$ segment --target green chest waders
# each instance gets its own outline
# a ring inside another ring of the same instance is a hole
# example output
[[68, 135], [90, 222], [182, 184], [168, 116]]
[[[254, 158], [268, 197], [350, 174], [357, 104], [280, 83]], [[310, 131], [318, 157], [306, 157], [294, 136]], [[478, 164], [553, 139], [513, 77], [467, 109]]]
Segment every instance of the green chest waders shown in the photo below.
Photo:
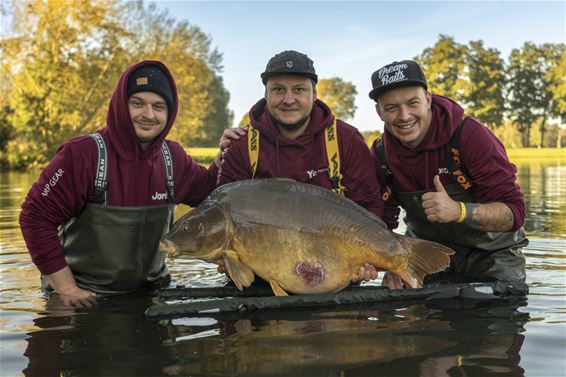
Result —
[[165, 264], [165, 255], [157, 251], [160, 239], [168, 231], [173, 219], [174, 207], [173, 192], [173, 167], [170, 152], [164, 141], [162, 149], [167, 175], [167, 190], [168, 204], [164, 205], [131, 207], [111, 206], [106, 205], [106, 189], [107, 157], [104, 142], [100, 135], [93, 134], [99, 150], [98, 172], [95, 181], [95, 193], [80, 215], [64, 225], [60, 232], [60, 237], [64, 250], [66, 260], [80, 287], [99, 293], [111, 294], [124, 293], [168, 282], [169, 272]]
[[[405, 222], [407, 227], [406, 235], [430, 240], [444, 244], [454, 249], [456, 253], [451, 259], [451, 266], [446, 272], [467, 279], [484, 281], [497, 280], [508, 281], [525, 280], [525, 258], [521, 250], [528, 244], [523, 227], [516, 232], [486, 232], [474, 229], [463, 223], [432, 223], [427, 220], [421, 198], [425, 191], [411, 192], [400, 192], [396, 189], [393, 174], [388, 166], [383, 140], [378, 140], [375, 147], [375, 151], [381, 162], [381, 167], [385, 177], [385, 182], [380, 182], [384, 188], [383, 201], [387, 200], [394, 194], [401, 206], [406, 212]], [[476, 202], [472, 192], [473, 184], [467, 177], [461, 162], [459, 144], [461, 129], [469, 117], [464, 116], [449, 142], [450, 151], [444, 163], [444, 167], [452, 174], [457, 182], [444, 187], [448, 194], [454, 201], [471, 202]]]
[[[514, 232], [486, 232], [474, 229], [463, 223], [431, 223], [426, 218], [421, 198], [425, 191], [418, 192], [395, 192], [396, 197], [406, 212], [404, 220], [407, 227], [406, 234], [410, 236], [431, 240], [444, 244], [454, 249], [456, 253], [451, 259], [451, 265], [447, 273], [451, 273], [468, 279], [484, 281], [496, 280], [509, 281], [523, 280], [525, 276], [525, 259], [521, 249], [529, 243], [522, 228]], [[471, 193], [462, 189], [459, 184], [451, 184], [444, 187], [452, 200], [467, 202], [475, 202]]]

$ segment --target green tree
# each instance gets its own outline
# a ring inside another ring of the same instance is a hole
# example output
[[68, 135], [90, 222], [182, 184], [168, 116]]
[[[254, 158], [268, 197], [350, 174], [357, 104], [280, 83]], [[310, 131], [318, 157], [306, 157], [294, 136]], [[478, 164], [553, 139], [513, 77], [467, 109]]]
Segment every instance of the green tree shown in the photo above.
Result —
[[61, 141], [93, 127], [92, 121], [100, 119], [95, 128], [102, 126], [101, 108], [107, 103], [113, 82], [117, 74], [114, 58], [119, 56], [121, 52], [117, 39], [122, 33], [116, 23], [121, 6], [111, 1], [92, 4], [88, 1], [41, 1], [25, 3], [14, 1], [12, 5], [13, 28], [10, 36], [2, 39], [2, 70], [10, 80], [9, 107], [14, 110], [9, 119], [14, 128], [17, 137], [8, 144], [9, 161], [15, 167], [19, 167], [43, 163], [50, 158]]
[[7, 73], [9, 90], [9, 107], [15, 111], [8, 117], [15, 130], [15, 137], [8, 145], [11, 167], [45, 164], [60, 143], [73, 136], [94, 131], [104, 127], [107, 105], [120, 74], [125, 67], [143, 59], [160, 59], [168, 65], [176, 79], [179, 91], [179, 115], [170, 137], [187, 144], [206, 134], [206, 120], [210, 120], [213, 113], [229, 115], [227, 94], [219, 77], [222, 57], [217, 51], [210, 48], [210, 38], [197, 27], [184, 22], [177, 22], [164, 11], [159, 11], [155, 5], [144, 6], [143, 2], [121, 2], [117, 0], [98, 1], [92, 0], [49, 0], [24, 3], [14, 0], [10, 7], [6, 7], [13, 23], [9, 35], [1, 40], [2, 71]]
[[560, 118], [564, 124], [566, 121], [566, 54], [563, 53], [560, 58], [558, 64], [555, 64], [547, 73], [549, 84], [549, 89], [552, 94], [554, 103], [555, 103], [554, 115]]
[[421, 55], [414, 58], [421, 66], [427, 78], [428, 86], [429, 91], [452, 98], [458, 101], [462, 99], [463, 91], [466, 85], [463, 75], [465, 64], [463, 57], [466, 55], [466, 46], [456, 43], [452, 37], [441, 34], [438, 40], [433, 47], [426, 48]]
[[251, 124], [250, 123], [250, 121], [249, 112], [246, 112], [242, 117], [238, 125], [239, 127], [243, 126]]
[[338, 77], [331, 77], [333, 78], [319, 80], [317, 86], [317, 97], [327, 104], [334, 113], [339, 119], [346, 120], [353, 118], [356, 110], [355, 101], [355, 97], [357, 93], [355, 85]]
[[501, 59], [499, 51], [491, 48], [487, 49], [483, 47], [483, 41], [470, 41], [465, 60], [467, 69], [467, 83], [464, 88], [462, 98], [466, 105], [466, 111], [478, 118], [491, 129], [494, 130], [497, 126], [502, 125], [505, 109], [505, 103], [503, 93], [505, 87], [504, 64], [503, 59]]
[[509, 102], [511, 118], [515, 120], [523, 137], [523, 146], [531, 146], [531, 127], [540, 117], [542, 121], [539, 128], [541, 135], [537, 140], [540, 146], [544, 146], [546, 126], [547, 120], [557, 113], [558, 103], [554, 99], [552, 91], [553, 83], [549, 80], [552, 76], [548, 73], [555, 67], [559, 65], [559, 61], [564, 51], [564, 45], [547, 44], [539, 46], [527, 41], [520, 49], [513, 49], [510, 54], [508, 71], [510, 100]]
[[216, 146], [224, 130], [224, 129], [232, 127], [233, 118], [234, 116], [232, 111], [228, 110], [228, 104], [230, 97], [229, 93], [224, 87], [222, 77], [215, 75], [210, 89], [210, 96], [212, 97], [211, 110], [204, 119], [203, 126], [198, 130], [200, 131], [199, 138], [195, 140], [193, 144], [196, 146]]
[[541, 55], [540, 60], [542, 76], [542, 106], [540, 110], [542, 114], [542, 120], [540, 126], [540, 146], [543, 147], [549, 145], [545, 136], [549, 125], [547, 121], [555, 117], [560, 118], [560, 113], [558, 109], [558, 102], [555, 100], [552, 89], [552, 83], [553, 77], [549, 73], [553, 71], [555, 68], [560, 66], [560, 61], [566, 51], [566, 44], [554, 44], [546, 43], [539, 47]]
[[382, 137], [382, 133], [378, 130], [375, 130], [371, 131], [363, 131], [362, 133], [362, 137], [363, 135], [365, 141], [369, 148], [371, 146], [375, 140]]

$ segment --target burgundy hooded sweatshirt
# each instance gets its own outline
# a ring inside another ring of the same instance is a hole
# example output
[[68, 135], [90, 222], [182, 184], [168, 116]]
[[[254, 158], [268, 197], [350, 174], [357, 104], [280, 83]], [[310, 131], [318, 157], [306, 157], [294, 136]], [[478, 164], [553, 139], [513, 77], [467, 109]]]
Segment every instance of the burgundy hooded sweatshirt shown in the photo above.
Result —
[[[449, 142], [464, 113], [463, 108], [449, 98], [432, 94], [432, 117], [431, 124], [422, 142], [414, 149], [407, 148], [386, 129], [384, 133], [383, 140], [388, 165], [391, 170], [395, 184], [395, 189], [400, 192], [434, 191], [433, 178], [439, 174], [441, 182], [445, 186], [455, 182], [452, 174], [445, 170], [444, 162], [449, 153]], [[462, 166], [472, 185], [473, 196], [478, 203], [502, 202], [510, 208], [514, 216], [514, 224], [511, 230], [515, 231], [523, 226], [525, 215], [525, 207], [524, 196], [517, 182], [516, 175], [517, 169], [509, 160], [504, 147], [488, 128], [474, 118], [468, 118], [464, 123], [461, 133], [459, 144]], [[392, 230], [398, 226], [399, 204], [393, 195], [385, 202], [383, 219]], [[380, 182], [385, 182], [380, 160], [375, 154], [375, 141], [371, 151]]]
[[[295, 139], [288, 139], [281, 134], [267, 108], [265, 99], [261, 99], [252, 108], [249, 113], [251, 125], [260, 132], [260, 141], [258, 163], [255, 178], [291, 178], [299, 182], [307, 183], [331, 189], [332, 185], [328, 173], [328, 164], [324, 130], [334, 122], [334, 116], [328, 106], [318, 99], [314, 104], [309, 123], [304, 133]], [[341, 164], [340, 170], [343, 176], [343, 184], [347, 189], [346, 196], [364, 208], [380, 217], [382, 213], [382, 202], [371, 156], [362, 136], [356, 128], [342, 121], [337, 120], [338, 145]], [[247, 136], [237, 140], [233, 140], [224, 156], [218, 179], [218, 185], [252, 178], [249, 155]]]
[[[157, 61], [143, 61], [130, 67], [122, 74], [109, 104], [105, 128], [99, 131], [105, 142], [108, 154], [107, 175], [108, 186], [107, 195], [107, 205], [132, 207], [141, 206], [162, 205], [167, 203], [166, 172], [161, 147], [174, 122], [178, 108], [177, 91], [173, 77], [165, 65]], [[55, 156], [41, 174], [39, 179], [31, 188], [23, 204], [19, 220], [23, 236], [33, 261], [43, 275], [49, 275], [67, 266], [58, 234], [58, 227], [80, 214], [94, 192], [94, 183], [98, 157], [98, 150], [95, 140], [86, 134], [69, 140], [60, 146]], [[128, 110], [127, 83], [129, 75], [137, 68], [146, 65], [159, 65], [169, 78], [174, 96], [173, 107], [170, 111], [165, 129], [145, 151], [136, 137], [134, 127]], [[197, 164], [177, 142], [167, 141], [173, 161], [174, 179], [174, 199], [176, 203], [185, 203], [193, 206], [198, 204], [214, 189], [217, 173], [215, 163], [208, 170]]]

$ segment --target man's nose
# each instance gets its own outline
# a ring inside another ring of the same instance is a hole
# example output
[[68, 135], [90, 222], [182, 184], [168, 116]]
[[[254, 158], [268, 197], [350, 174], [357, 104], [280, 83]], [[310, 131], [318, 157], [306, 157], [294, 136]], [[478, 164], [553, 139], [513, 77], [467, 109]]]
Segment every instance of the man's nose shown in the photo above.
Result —
[[144, 116], [151, 119], [155, 118], [155, 113], [153, 108], [151, 104], [147, 104], [149, 105], [144, 106], [143, 113]]
[[289, 104], [293, 103], [295, 101], [295, 97], [294, 93], [291, 92], [293, 91], [287, 91], [284, 97], [284, 103]]
[[408, 120], [410, 117], [409, 109], [405, 106], [400, 106], [399, 115], [399, 119], [402, 120]]

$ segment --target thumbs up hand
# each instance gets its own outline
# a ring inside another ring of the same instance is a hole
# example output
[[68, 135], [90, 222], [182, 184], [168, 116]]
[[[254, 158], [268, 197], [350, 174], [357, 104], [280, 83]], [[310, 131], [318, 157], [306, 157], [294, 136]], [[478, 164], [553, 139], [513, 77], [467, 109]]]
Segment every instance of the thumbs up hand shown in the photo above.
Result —
[[461, 208], [458, 202], [451, 199], [442, 184], [438, 175], [436, 175], [433, 180], [434, 187], [436, 191], [426, 193], [422, 195], [422, 204], [428, 219], [431, 222], [438, 222], [443, 223], [456, 221], [459, 217], [461, 212]]

